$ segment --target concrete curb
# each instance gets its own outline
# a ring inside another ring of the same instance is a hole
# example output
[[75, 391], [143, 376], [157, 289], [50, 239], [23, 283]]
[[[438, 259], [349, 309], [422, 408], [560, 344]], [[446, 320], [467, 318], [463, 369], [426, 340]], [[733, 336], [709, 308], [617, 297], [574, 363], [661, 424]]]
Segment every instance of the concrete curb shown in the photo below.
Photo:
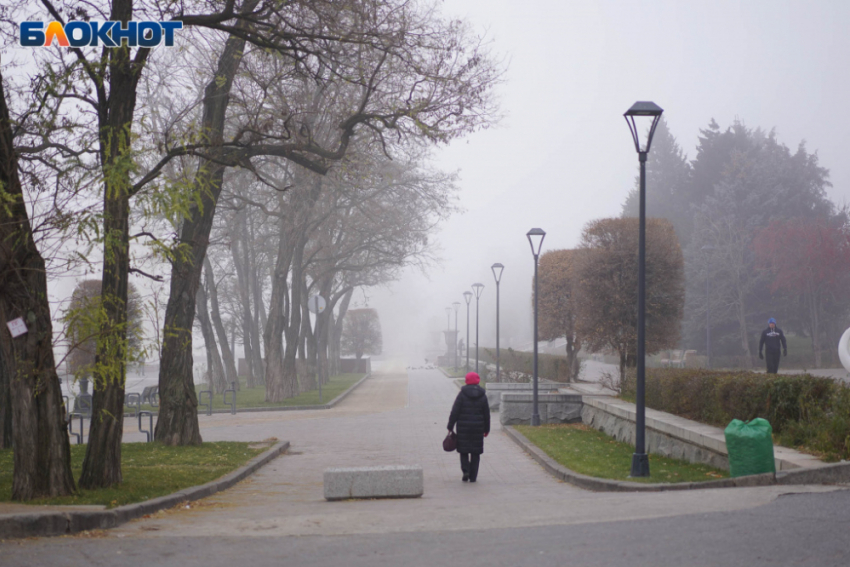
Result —
[[503, 430], [522, 448], [548, 472], [556, 478], [584, 489], [599, 492], [653, 492], [704, 489], [719, 488], [764, 486], [777, 484], [776, 474], [770, 473], [702, 482], [676, 483], [657, 483], [651, 484], [603, 479], [580, 474], [573, 471], [556, 462], [543, 451], [533, 444], [524, 436], [511, 426], [503, 426]]
[[[293, 406], [275, 407], [237, 408], [237, 414], [241, 413], [250, 412], [290, 411], [317, 410], [331, 409], [343, 400], [356, 388], [372, 375], [370, 371], [359, 380], [331, 401], [324, 404], [318, 405]], [[211, 414], [231, 414], [229, 409], [214, 409]], [[207, 415], [205, 411], [198, 413], [199, 417]]]
[[72, 534], [87, 530], [114, 528], [124, 523], [164, 509], [173, 507], [183, 502], [194, 501], [227, 489], [239, 482], [287, 450], [291, 444], [287, 441], [281, 441], [236, 470], [216, 480], [202, 485], [191, 487], [175, 493], [141, 502], [118, 507], [108, 510], [56, 512], [12, 515], [0, 518], [0, 540], [15, 538], [54, 536]]
[[440, 372], [445, 376], [448, 378], [453, 379], [463, 379], [463, 377], [455, 376], [453, 376], [448, 373], [441, 367], [437, 367]]

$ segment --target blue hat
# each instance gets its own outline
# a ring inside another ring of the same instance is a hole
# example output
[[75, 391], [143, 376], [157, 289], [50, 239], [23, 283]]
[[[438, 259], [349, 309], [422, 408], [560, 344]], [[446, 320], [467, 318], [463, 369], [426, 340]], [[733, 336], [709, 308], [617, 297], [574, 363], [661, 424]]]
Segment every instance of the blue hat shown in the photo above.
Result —
[[776, 324], [776, 322], [775, 318], [771, 318], [773, 317], [769, 318], [768, 323], [769, 324], [771, 323]]

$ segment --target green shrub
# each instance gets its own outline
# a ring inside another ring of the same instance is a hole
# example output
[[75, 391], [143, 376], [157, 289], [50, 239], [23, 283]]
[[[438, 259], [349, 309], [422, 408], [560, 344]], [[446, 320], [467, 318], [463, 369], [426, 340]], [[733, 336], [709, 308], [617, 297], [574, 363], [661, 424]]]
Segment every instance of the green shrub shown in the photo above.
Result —
[[[742, 371], [727, 372], [696, 369], [652, 368], [646, 370], [645, 396], [648, 407], [723, 428], [733, 419], [748, 421], [757, 417], [767, 419], [772, 425], [777, 442], [788, 447], [798, 447], [821, 455], [828, 460], [847, 459], [850, 455], [850, 387], [829, 378], [817, 377], [806, 374], [792, 375], [771, 375]], [[623, 398], [635, 399], [635, 369], [627, 369], [623, 385]]]

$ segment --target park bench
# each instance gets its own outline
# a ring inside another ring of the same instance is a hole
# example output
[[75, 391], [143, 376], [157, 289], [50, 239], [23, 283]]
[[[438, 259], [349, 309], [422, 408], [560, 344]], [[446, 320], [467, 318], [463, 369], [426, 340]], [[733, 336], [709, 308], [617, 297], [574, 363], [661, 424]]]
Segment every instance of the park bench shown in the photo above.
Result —
[[423, 470], [421, 466], [375, 466], [367, 467], [331, 468], [324, 470], [324, 496], [328, 501], [358, 498], [410, 498], [421, 497], [424, 492], [424, 481]]
[[[92, 396], [89, 394], [80, 394], [75, 397], [73, 412], [68, 413], [66, 409], [66, 418], [69, 426], [68, 431], [69, 435], [74, 436], [77, 444], [82, 444], [84, 432], [84, 418], [90, 418], [92, 414]], [[74, 431], [73, 423], [74, 419], [79, 419], [79, 432]], [[66, 407], [68, 407], [66, 401]]]

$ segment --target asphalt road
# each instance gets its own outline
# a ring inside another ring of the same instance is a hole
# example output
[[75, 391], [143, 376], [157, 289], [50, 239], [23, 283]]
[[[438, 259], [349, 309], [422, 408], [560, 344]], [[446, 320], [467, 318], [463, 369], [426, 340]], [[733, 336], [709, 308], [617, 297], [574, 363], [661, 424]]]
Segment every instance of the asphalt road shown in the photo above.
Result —
[[357, 566], [394, 565], [409, 567], [427, 567], [441, 565], [559, 567], [570, 566], [599, 567], [642, 566], [668, 567], [700, 566], [848, 566], [850, 562], [850, 490], [831, 493], [783, 495], [770, 504], [747, 510], [629, 521], [502, 529], [437, 531], [337, 536], [243, 537], [169, 537], [152, 539], [69, 537], [0, 544], [0, 563], [5, 566], [49, 565], [53, 567], [92, 565], [136, 566], [151, 565], [191, 567], [224, 566]]

